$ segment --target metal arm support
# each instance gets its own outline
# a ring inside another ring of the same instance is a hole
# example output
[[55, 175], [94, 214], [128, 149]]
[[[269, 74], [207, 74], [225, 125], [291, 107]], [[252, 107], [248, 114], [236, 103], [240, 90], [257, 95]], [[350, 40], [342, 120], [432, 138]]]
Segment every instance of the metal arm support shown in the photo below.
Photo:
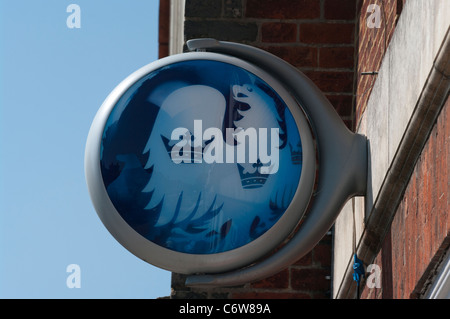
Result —
[[260, 262], [245, 268], [221, 274], [192, 275], [187, 278], [185, 285], [195, 287], [234, 286], [262, 279], [275, 274], [292, 264], [307, 253], [319, 242], [332, 226], [345, 203], [352, 197], [366, 194], [367, 172], [367, 142], [366, 137], [352, 132], [347, 128], [331, 104], [313, 82], [302, 73], [283, 60], [265, 51], [250, 46], [228, 42], [223, 42], [212, 39], [196, 39], [186, 42], [190, 51], [202, 50], [229, 55], [245, 60], [263, 69], [279, 80], [294, 97], [304, 109], [312, 126], [316, 138], [319, 157], [319, 174], [318, 185], [315, 195], [312, 199], [312, 205], [301, 227], [288, 243], [275, 253]]

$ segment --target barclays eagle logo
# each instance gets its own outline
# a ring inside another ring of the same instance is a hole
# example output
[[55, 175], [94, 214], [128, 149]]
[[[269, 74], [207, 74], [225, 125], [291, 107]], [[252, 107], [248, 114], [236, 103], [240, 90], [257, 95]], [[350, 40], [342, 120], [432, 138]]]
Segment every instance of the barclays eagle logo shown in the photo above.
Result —
[[131, 87], [117, 103], [110, 115], [104, 130], [102, 144], [101, 165], [103, 180], [109, 196], [124, 220], [142, 236], [163, 247], [180, 252], [199, 254], [208, 254], [228, 251], [242, 246], [259, 237], [274, 225], [284, 213], [296, 191], [302, 168], [301, 142], [294, 118], [285, 104], [273, 89], [252, 73], [232, 65], [215, 61], [198, 60], [177, 63], [152, 72]]

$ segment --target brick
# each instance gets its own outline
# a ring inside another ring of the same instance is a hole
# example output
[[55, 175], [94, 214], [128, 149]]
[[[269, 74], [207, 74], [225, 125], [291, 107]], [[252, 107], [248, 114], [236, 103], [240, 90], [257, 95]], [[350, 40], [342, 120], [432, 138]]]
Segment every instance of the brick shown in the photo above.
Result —
[[216, 18], [221, 16], [222, 8], [222, 1], [198, 0], [187, 0], [185, 6], [185, 17], [211, 18]]
[[354, 47], [324, 47], [319, 49], [319, 66], [323, 68], [345, 68], [354, 69]]
[[327, 244], [320, 243], [314, 247], [313, 252], [313, 261], [315, 265], [319, 265], [322, 267], [331, 267], [331, 245]]
[[355, 27], [353, 23], [301, 23], [299, 31], [300, 42], [304, 43], [327, 44], [352, 44], [354, 41], [354, 29]]
[[324, 7], [324, 15], [325, 19], [347, 20], [351, 20], [355, 19], [356, 15], [356, 0], [338, 0], [340, 1], [332, 0], [325, 0]]
[[341, 117], [346, 116], [351, 116], [352, 114], [352, 106], [353, 96], [349, 95], [326, 95], [327, 98]]
[[216, 292], [212, 291], [209, 295], [207, 299], [230, 299], [230, 293], [228, 292]]
[[408, 196], [405, 196], [403, 208], [404, 212], [397, 212], [398, 214], [405, 215], [405, 230], [403, 240], [405, 243], [405, 254], [406, 266], [408, 270], [404, 275], [404, 279], [406, 282], [406, 288], [409, 292], [413, 289], [416, 276], [415, 272], [415, 268], [417, 264], [414, 251], [415, 251], [415, 238], [414, 234], [417, 234], [417, 225], [415, 222], [415, 214], [412, 213], [412, 211], [408, 213], [408, 202], [412, 197], [412, 192], [408, 190]]
[[330, 299], [331, 296], [330, 295], [331, 291], [326, 291], [328, 292], [313, 292], [312, 295], [312, 299]]
[[[439, 214], [439, 180], [443, 177], [447, 183], [448, 169], [443, 168], [439, 161], [444, 157], [445, 165], [448, 165], [446, 156], [441, 151], [444, 146], [445, 133], [446, 113], [445, 108], [441, 113], [423, 149], [412, 174], [402, 200], [397, 210], [391, 226], [392, 242], [392, 274], [393, 298], [410, 298], [416, 296], [424, 282], [423, 278], [428, 276], [426, 272], [430, 269], [431, 263], [435, 260], [443, 241], [448, 234], [444, 230], [441, 234], [442, 224], [442, 219], [447, 219], [447, 213]], [[442, 208], [447, 212], [449, 207]]]
[[311, 251], [297, 261], [294, 265], [299, 266], [308, 266], [312, 265], [312, 251]]
[[242, 1], [244, 0], [225, 0], [224, 3], [224, 17], [231, 18], [241, 18], [243, 14], [243, 6]]
[[320, 18], [320, 0], [298, 0], [294, 1], [290, 0], [266, 0], [262, 1], [258, 0], [247, 0], [246, 9], [246, 17], [253, 18], [276, 19], [311, 19]]
[[354, 131], [355, 129], [355, 124], [353, 119], [343, 119], [343, 121], [345, 125], [350, 131]]
[[265, 49], [269, 52], [279, 57], [294, 66], [299, 68], [306, 67], [317, 67], [317, 55], [318, 49], [313, 47], [303, 47], [281, 46], [271, 46]]
[[399, 285], [402, 281], [399, 275], [403, 274], [402, 267], [403, 269], [403, 254], [404, 250], [403, 243], [403, 238], [399, 230], [402, 229], [401, 224], [402, 224], [400, 218], [396, 217], [399, 215], [396, 215], [393, 220], [391, 227], [392, 249], [391, 247], [392, 259], [392, 269], [395, 270], [392, 274], [392, 278], [393, 288], [392, 286], [393, 294], [393, 298], [398, 298], [399, 292]]
[[161, 0], [159, 8], [159, 19], [158, 40], [159, 44], [158, 53], [158, 57], [161, 58], [168, 56], [169, 52], [169, 48], [168, 44], [169, 40], [169, 33], [170, 25], [169, 27], [170, 11], [170, 0]]
[[363, 287], [364, 290], [360, 293], [360, 299], [374, 299], [374, 294], [372, 293], [372, 289], [366, 288], [368, 287]]
[[423, 258], [423, 240], [422, 236], [418, 236], [418, 237], [416, 241], [416, 249], [418, 264], [416, 265], [416, 269], [415, 274], [414, 274], [416, 278], [420, 278], [423, 272], [423, 268], [422, 264]]
[[205, 299], [207, 298], [207, 294], [206, 292], [202, 292], [182, 291], [173, 291], [175, 292], [171, 295], [171, 299]]
[[408, 212], [409, 224], [411, 225], [411, 229], [409, 241], [409, 248], [410, 254], [408, 267], [410, 268], [412, 274], [416, 279], [416, 273], [415, 269], [417, 264], [417, 254], [415, 251], [415, 241], [419, 233], [419, 230], [417, 226], [417, 195], [418, 197], [417, 190], [417, 178], [411, 178], [407, 189], [408, 193], [407, 192], [408, 208], [407, 206]]
[[219, 40], [240, 42], [251, 41], [255, 41], [257, 36], [258, 30], [256, 23], [252, 22], [245, 22], [239, 23], [232, 21], [196, 21], [186, 20], [184, 26], [186, 39], [209, 37]]
[[447, 220], [446, 221], [447, 229], [446, 233], [449, 234], [450, 232], [450, 214], [448, 214], [450, 206], [450, 181], [449, 183], [450, 175], [449, 177], [450, 171], [450, 96], [447, 100], [446, 105], [444, 109], [445, 111], [441, 113], [445, 116], [444, 123], [445, 121], [445, 148], [444, 148], [447, 159], [446, 160], [447, 183], [447, 188], [446, 192], [447, 196], [447, 208], [445, 211]]
[[429, 222], [428, 229], [430, 236], [430, 251], [431, 257], [435, 254], [439, 246], [441, 241], [439, 239], [437, 229], [437, 216], [438, 216], [436, 208], [437, 192], [437, 176], [436, 167], [437, 163], [436, 159], [437, 137], [437, 129], [435, 125], [433, 130], [430, 135], [427, 144], [428, 144], [429, 162], [430, 189], [430, 201]]
[[289, 271], [290, 270], [286, 269], [277, 274], [257, 282], [250, 284], [254, 288], [278, 289], [288, 288], [289, 284]]
[[392, 299], [393, 289], [393, 283], [392, 274], [393, 270], [392, 261], [392, 234], [393, 233], [389, 232], [384, 240], [383, 245], [381, 250], [376, 258], [374, 263], [381, 267], [381, 283], [382, 295], [380, 298], [388, 299]]
[[169, 55], [169, 48], [168, 44], [164, 44], [160, 43], [159, 45], [158, 52], [158, 56], [159, 58], [163, 58]]
[[304, 71], [305, 75], [311, 79], [318, 87], [322, 92], [326, 93], [330, 92], [351, 93], [353, 89], [353, 72], [337, 71]]
[[450, 125], [448, 121], [450, 119], [449, 115], [450, 111], [449, 102], [447, 102], [445, 107], [438, 118], [437, 125], [438, 132], [436, 157], [437, 163], [437, 169], [439, 173], [439, 177], [437, 179], [436, 209], [439, 216], [438, 221], [438, 233], [441, 239], [447, 235], [447, 218], [449, 210], [448, 201], [448, 196], [450, 196], [447, 187], [449, 184], [449, 175], [448, 162], [450, 161], [449, 154], [449, 150], [445, 147], [450, 143], [449, 138], [445, 131], [445, 127]]
[[159, 41], [161, 43], [166, 43], [166, 45], [169, 41], [169, 33], [170, 25], [169, 27], [170, 11], [170, 1], [168, 0], [160, 0], [159, 15], [159, 27], [158, 31]]
[[293, 23], [287, 23], [270, 22], [262, 24], [261, 31], [262, 42], [272, 42], [276, 43], [291, 42], [295, 42], [297, 35], [297, 25]]
[[311, 299], [310, 295], [306, 293], [301, 293], [279, 292], [257, 292], [252, 291], [248, 292], [237, 292], [232, 294], [231, 299]]
[[309, 291], [320, 291], [326, 290], [330, 288], [330, 280], [326, 279], [326, 276], [330, 276], [330, 270], [322, 269], [291, 269], [291, 288], [296, 290]]

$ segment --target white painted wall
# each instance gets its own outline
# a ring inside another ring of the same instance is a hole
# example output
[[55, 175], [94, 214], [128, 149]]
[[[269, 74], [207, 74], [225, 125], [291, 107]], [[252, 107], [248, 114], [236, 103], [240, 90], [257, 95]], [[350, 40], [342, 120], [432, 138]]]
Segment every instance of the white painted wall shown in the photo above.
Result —
[[185, 16], [184, 18], [185, 10], [185, 0], [170, 0], [170, 22], [169, 45], [169, 55], [179, 54], [183, 52], [184, 38], [184, 24]]

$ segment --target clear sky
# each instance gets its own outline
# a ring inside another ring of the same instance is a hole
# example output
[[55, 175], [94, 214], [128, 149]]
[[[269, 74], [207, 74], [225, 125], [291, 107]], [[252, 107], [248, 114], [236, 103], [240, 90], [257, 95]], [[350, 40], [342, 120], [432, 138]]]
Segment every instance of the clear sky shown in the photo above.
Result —
[[[157, 59], [158, 10], [159, 0], [67, 0], [0, 0], [0, 298], [154, 298], [170, 295], [170, 273], [148, 264], [131, 254], [114, 239], [100, 221], [90, 201], [84, 176], [84, 158], [85, 144], [91, 123], [98, 109], [111, 90], [132, 72]], [[70, 274], [65, 270], [70, 263], [80, 266], [80, 288], [68, 288], [66, 280]], [[72, 12], [65, 12], [71, 3], [79, 5], [81, 28], [68, 28], [66, 21]]]

